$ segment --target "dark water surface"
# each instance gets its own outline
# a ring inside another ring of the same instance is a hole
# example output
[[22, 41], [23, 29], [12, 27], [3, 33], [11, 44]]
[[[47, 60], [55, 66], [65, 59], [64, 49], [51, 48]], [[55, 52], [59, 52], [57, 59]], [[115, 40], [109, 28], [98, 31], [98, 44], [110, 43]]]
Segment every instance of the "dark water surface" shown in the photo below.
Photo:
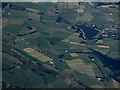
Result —
[[[100, 32], [92, 28], [86, 26], [86, 25], [75, 25], [75, 27], [77, 27], [77, 28], [74, 28], [74, 26], [72, 27], [72, 29], [75, 29], [79, 31], [81, 31], [82, 30], [85, 33], [85, 36], [87, 39], [93, 39]], [[82, 29], [80, 30], [80, 29]]]

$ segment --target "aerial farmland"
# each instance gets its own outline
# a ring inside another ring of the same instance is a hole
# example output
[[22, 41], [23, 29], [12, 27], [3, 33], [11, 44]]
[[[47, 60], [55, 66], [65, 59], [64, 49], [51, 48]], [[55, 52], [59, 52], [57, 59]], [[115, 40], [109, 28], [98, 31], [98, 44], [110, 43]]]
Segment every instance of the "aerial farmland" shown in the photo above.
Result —
[[120, 76], [119, 60], [118, 41], [120, 40], [119, 35], [117, 23], [118, 23], [118, 3], [109, 3], [86, 2], [88, 3], [82, 2], [59, 2], [55, 3], [51, 2], [40, 2], [36, 3], [32, 2], [6, 2], [2, 4], [2, 87], [5, 88], [85, 88], [83, 89], [90, 88], [119, 88]]

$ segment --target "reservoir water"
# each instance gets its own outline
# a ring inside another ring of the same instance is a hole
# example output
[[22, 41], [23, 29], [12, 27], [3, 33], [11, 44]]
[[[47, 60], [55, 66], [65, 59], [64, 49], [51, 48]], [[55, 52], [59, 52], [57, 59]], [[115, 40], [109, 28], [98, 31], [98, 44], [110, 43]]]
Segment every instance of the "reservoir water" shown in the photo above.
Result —
[[[75, 29], [82, 32], [82, 36], [80, 35], [82, 38], [83, 34], [87, 39], [93, 39], [99, 32], [99, 31], [92, 28], [88, 27], [85, 25], [76, 25], [71, 27], [73, 28], [71, 29]], [[84, 35], [84, 34], [85, 34], [86, 35]]]

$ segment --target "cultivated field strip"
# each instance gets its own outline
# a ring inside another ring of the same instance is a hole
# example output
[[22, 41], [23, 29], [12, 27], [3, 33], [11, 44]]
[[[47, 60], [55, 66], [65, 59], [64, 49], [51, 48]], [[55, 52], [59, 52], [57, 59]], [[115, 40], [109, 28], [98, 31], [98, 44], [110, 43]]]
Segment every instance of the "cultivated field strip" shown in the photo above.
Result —
[[44, 62], [45, 62], [49, 61], [54, 60], [50, 58], [45, 55], [42, 54], [38, 52], [31, 48], [25, 48], [24, 51], [27, 52], [27, 53], [35, 58], [36, 58]]

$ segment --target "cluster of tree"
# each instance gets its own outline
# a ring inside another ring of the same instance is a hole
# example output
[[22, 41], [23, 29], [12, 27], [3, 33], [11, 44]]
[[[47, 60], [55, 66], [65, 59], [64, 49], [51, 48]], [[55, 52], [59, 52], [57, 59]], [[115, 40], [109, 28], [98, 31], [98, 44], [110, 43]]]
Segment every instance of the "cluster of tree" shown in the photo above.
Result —
[[4, 9], [8, 4], [9, 3], [2, 3], [2, 9]]
[[25, 6], [21, 5], [11, 4], [9, 4], [9, 8], [19, 10], [25, 11], [26, 10]]
[[119, 5], [119, 2], [95, 2], [95, 3], [97, 6], [106, 5]]

